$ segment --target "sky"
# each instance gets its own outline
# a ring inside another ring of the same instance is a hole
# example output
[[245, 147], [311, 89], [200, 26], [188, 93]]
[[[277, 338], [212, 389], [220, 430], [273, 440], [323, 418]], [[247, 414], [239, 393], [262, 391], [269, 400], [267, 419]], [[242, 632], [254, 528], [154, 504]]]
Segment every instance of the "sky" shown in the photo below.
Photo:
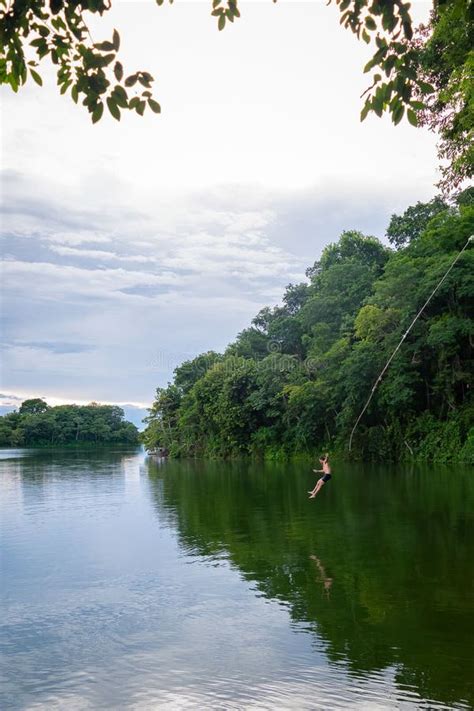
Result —
[[[125, 404], [127, 415], [137, 422], [152, 401], [156, 387], [167, 385], [177, 364], [206, 350], [222, 351], [263, 306], [279, 303], [286, 284], [303, 281], [305, 271], [345, 229], [356, 229], [383, 239], [391, 214], [435, 195], [438, 177], [435, 135], [403, 123], [395, 128], [388, 118], [359, 120], [362, 93], [370, 82], [362, 70], [372, 50], [339, 25], [337, 7], [320, 2], [241, 2], [241, 19], [219, 33], [206, 2], [183, 2], [157, 7], [154, 2], [116, 2], [111, 11], [89, 23], [95, 41], [110, 39], [114, 26], [121, 34], [121, 59], [127, 70], [147, 70], [156, 78], [154, 94], [162, 106], [162, 114], [123, 115], [120, 124], [108, 115], [93, 127], [85, 110], [57, 92], [53, 73], [45, 63], [43, 89], [29, 82], [16, 96], [3, 86], [1, 94], [1, 228], [3, 243], [1, 273], [2, 358], [0, 411], [11, 409], [27, 397], [43, 397], [51, 404], [98, 401]], [[427, 18], [428, 3], [414, 3], [415, 19]]]

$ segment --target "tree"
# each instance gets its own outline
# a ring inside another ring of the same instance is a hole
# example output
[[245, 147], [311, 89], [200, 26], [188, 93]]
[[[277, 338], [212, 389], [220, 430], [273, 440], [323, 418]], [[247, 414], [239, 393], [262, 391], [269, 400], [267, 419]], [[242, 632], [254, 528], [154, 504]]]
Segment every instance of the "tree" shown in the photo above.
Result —
[[[421, 111], [421, 122], [436, 130], [441, 129], [442, 140], [440, 154], [451, 162], [445, 173], [447, 183], [458, 184], [472, 173], [472, 148], [469, 144], [473, 121], [472, 95], [472, 6], [468, 0], [435, 0], [430, 25], [414, 32], [409, 3], [398, 0], [334, 0], [341, 14], [340, 23], [367, 43], [375, 42], [376, 50], [363, 71], [380, 70], [373, 75], [361, 115], [363, 121], [370, 111], [380, 116], [387, 111], [396, 125], [401, 121], [405, 113], [410, 123], [416, 126]], [[76, 103], [80, 100], [90, 113], [93, 122], [101, 120], [105, 106], [116, 120], [120, 120], [122, 110], [133, 110], [142, 116], [147, 106], [158, 114], [162, 109], [152, 96], [153, 77], [147, 71], [138, 71], [127, 76], [119, 59], [120, 35], [115, 29], [110, 40], [93, 42], [87, 24], [87, 13], [103, 15], [112, 5], [108, 0], [2, 0], [0, 7], [0, 83], [8, 83], [15, 92], [27, 81], [28, 76], [41, 85], [38, 64], [48, 56], [57, 68], [58, 85], [62, 94], [69, 92]], [[212, 0], [212, 12], [220, 31], [241, 16], [237, 0]], [[155, 0], [161, 6], [165, 0]]]
[[0, 421], [0, 447], [5, 447], [10, 446], [12, 433], [12, 428], [10, 424], [4, 421]]
[[430, 201], [426, 203], [417, 202], [415, 206], [411, 206], [400, 216], [392, 213], [390, 223], [387, 229], [386, 234], [391, 244], [398, 248], [407, 244], [420, 236], [425, 229], [432, 218], [449, 207], [446, 201], [441, 196], [437, 196]]
[[[373, 74], [373, 83], [361, 114], [362, 121], [370, 110], [381, 116], [385, 110], [390, 113], [395, 124], [399, 123], [405, 114], [411, 124], [427, 126], [441, 137], [438, 149], [443, 177], [439, 184], [444, 192], [450, 192], [473, 175], [474, 157], [474, 92], [472, 78], [474, 67], [474, 15], [471, 0], [434, 0], [430, 21], [426, 26], [422, 25], [414, 30], [410, 24], [402, 34], [398, 31], [388, 37], [378, 33], [376, 37], [377, 51], [365, 68], [366, 72], [378, 67], [382, 73]], [[382, 27], [390, 31], [386, 21], [382, 20]], [[386, 5], [381, 2], [374, 2], [372, 6]]]
[[[147, 449], [153, 449], [159, 446], [171, 447], [172, 443], [177, 440], [178, 436], [177, 429], [178, 425], [179, 409], [183, 395], [183, 383], [179, 387], [174, 384], [168, 384], [168, 388], [157, 388], [155, 399], [152, 406], [149, 410], [149, 415], [145, 420], [147, 427], [143, 436], [143, 441]], [[179, 378], [188, 370], [185, 362], [183, 369], [177, 368], [175, 374]], [[190, 374], [194, 375], [193, 370]]]
[[184, 362], [174, 370], [174, 383], [184, 394], [188, 392], [199, 378], [203, 376], [212, 365], [222, 358], [220, 355], [213, 351], [209, 351], [200, 355], [193, 359]]
[[283, 301], [290, 315], [296, 314], [306, 302], [309, 296], [309, 289], [308, 284], [304, 283], [294, 284], [290, 283], [286, 288], [283, 298]]
[[[458, 187], [463, 181], [473, 177], [474, 161], [474, 8], [470, 0], [440, 0], [434, 4], [430, 24], [426, 27], [420, 27], [414, 44], [419, 54], [419, 74], [422, 80], [435, 89], [424, 96], [424, 107], [418, 114], [419, 123], [428, 127], [439, 135], [438, 154], [441, 160], [442, 179], [439, 186], [446, 190]], [[418, 84], [416, 99], [423, 98]]]
[[[296, 317], [301, 323], [306, 336], [305, 341], [309, 352], [312, 346], [311, 340], [312, 330], [324, 323], [330, 330], [325, 333], [331, 344], [338, 339], [348, 319], [353, 319], [364, 300], [370, 295], [374, 282], [382, 273], [384, 265], [388, 258], [388, 251], [376, 238], [366, 236], [356, 231], [346, 231], [341, 236], [337, 243], [328, 245], [324, 250], [319, 261], [312, 269], [310, 296]], [[318, 330], [318, 337], [322, 334]]]
[[[8, 83], [15, 93], [31, 77], [37, 84], [42, 85], [42, 79], [37, 70], [39, 62], [48, 56], [57, 68], [57, 81], [62, 95], [69, 91], [76, 104], [80, 100], [90, 113], [93, 123], [101, 119], [105, 103], [115, 120], [120, 120], [120, 109], [134, 110], [142, 116], [147, 106], [156, 113], [160, 112], [160, 105], [153, 99], [151, 91], [153, 78], [147, 71], [139, 71], [125, 77], [123, 67], [117, 56], [120, 46], [120, 35], [115, 29], [111, 41], [93, 42], [86, 21], [86, 12], [102, 14], [111, 8], [111, 3], [104, 0], [15, 0], [9, 2], [2, 0], [0, 11], [0, 83]], [[126, 90], [135, 87], [133, 97], [129, 97]]]
[[44, 400], [40, 398], [24, 400], [19, 409], [19, 413], [22, 415], [29, 414], [40, 414], [46, 412], [49, 408], [48, 404]]
[[225, 355], [227, 356], [231, 355], [242, 356], [249, 358], [262, 359], [266, 357], [270, 351], [271, 343], [267, 333], [262, 332], [260, 328], [253, 326], [242, 330], [237, 336], [236, 340], [227, 347]]

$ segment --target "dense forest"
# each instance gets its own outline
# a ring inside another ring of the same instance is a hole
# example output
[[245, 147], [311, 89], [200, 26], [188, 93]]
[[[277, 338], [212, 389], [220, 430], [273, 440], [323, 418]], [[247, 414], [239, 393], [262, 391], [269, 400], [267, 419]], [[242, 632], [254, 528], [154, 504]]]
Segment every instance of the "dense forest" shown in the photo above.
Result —
[[19, 410], [0, 417], [0, 446], [25, 446], [77, 444], [102, 444], [113, 443], [134, 444], [138, 443], [138, 429], [131, 423], [124, 420], [124, 412], [119, 406], [93, 403], [86, 406], [66, 405], [51, 407], [42, 399], [34, 398], [23, 402]]
[[[474, 230], [474, 189], [469, 188], [450, 203], [439, 197], [410, 207], [401, 215], [393, 215], [386, 233], [391, 247], [356, 231], [344, 231], [337, 243], [326, 246], [319, 260], [306, 271], [307, 281], [287, 286], [281, 305], [262, 309], [223, 354], [207, 352], [176, 367], [173, 382], [157, 391], [142, 440], [148, 448], [165, 445], [173, 456], [236, 456], [247, 454], [279, 459], [326, 449], [347, 454], [350, 432], [382, 367], [414, 317]], [[356, 432], [350, 456], [389, 459], [415, 458], [474, 462], [474, 410], [472, 398], [474, 275], [474, 253], [467, 248], [411, 331], [390, 366]]]

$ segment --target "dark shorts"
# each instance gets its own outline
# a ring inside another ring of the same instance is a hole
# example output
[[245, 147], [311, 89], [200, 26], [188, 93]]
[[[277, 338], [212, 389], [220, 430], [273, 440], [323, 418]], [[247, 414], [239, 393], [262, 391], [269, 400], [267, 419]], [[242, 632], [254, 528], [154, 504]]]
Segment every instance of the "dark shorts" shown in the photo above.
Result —
[[326, 483], [327, 482], [332, 478], [332, 475], [330, 474], [325, 474], [320, 480]]

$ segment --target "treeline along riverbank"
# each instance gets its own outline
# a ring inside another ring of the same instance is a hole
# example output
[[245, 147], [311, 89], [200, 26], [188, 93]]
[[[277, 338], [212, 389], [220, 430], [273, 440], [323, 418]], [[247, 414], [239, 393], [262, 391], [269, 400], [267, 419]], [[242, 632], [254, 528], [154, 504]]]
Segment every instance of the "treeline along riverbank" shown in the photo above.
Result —
[[[377, 239], [352, 230], [343, 233], [337, 243], [326, 246], [319, 261], [306, 271], [308, 281], [287, 286], [280, 306], [262, 309], [223, 354], [207, 352], [177, 367], [172, 384], [158, 389], [143, 438], [146, 447], [166, 446], [174, 456], [226, 456], [255, 455], [276, 458], [315, 453], [323, 448], [346, 453], [350, 431], [381, 369], [415, 315], [474, 230], [474, 189], [467, 189], [450, 205], [439, 198], [409, 207], [403, 215], [393, 215], [386, 233], [393, 247], [387, 248]], [[474, 462], [474, 409], [472, 400], [474, 260], [472, 248], [466, 250], [408, 336], [381, 383], [354, 437], [351, 456], [396, 460], [405, 458]]]
[[124, 412], [120, 407], [113, 405], [102, 405], [95, 403], [86, 406], [66, 405], [51, 407], [42, 399], [34, 398], [23, 402], [19, 409], [0, 418], [0, 446], [5, 447], [59, 445], [98, 445], [118, 443], [123, 444], [138, 444], [138, 430], [132, 423], [124, 420]]

